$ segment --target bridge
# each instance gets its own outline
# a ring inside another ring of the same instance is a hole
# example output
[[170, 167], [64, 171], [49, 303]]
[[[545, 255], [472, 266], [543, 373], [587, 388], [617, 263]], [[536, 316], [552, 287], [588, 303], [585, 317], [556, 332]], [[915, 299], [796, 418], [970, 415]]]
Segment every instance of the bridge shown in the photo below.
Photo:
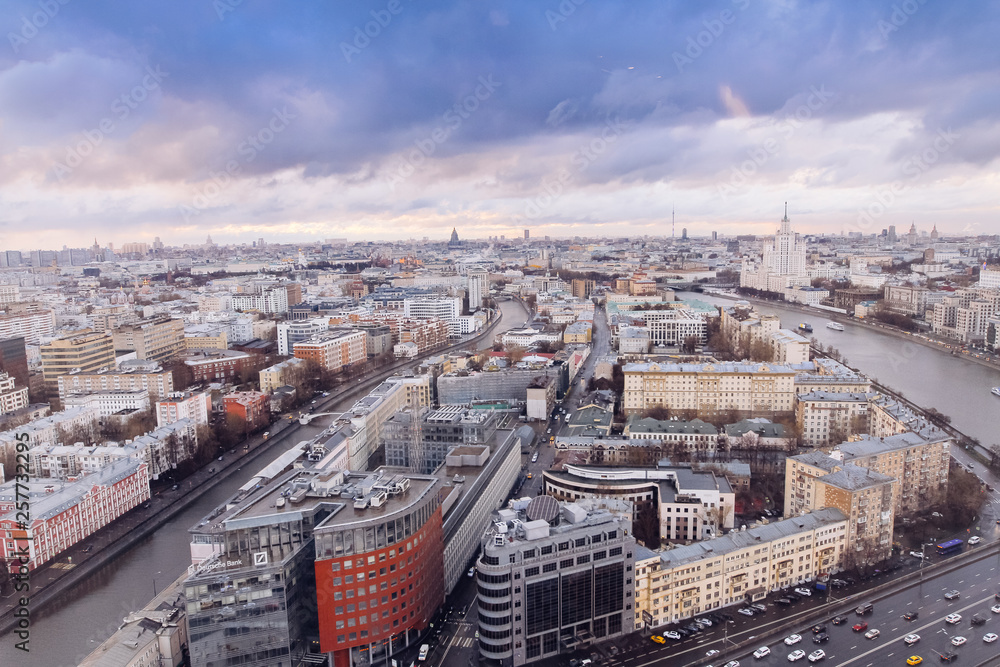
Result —
[[314, 419], [318, 417], [334, 415], [339, 415], [343, 414], [343, 411], [339, 411], [335, 412], [311, 413], [304, 413], [300, 415], [298, 419], [299, 423], [303, 425], [307, 425]]

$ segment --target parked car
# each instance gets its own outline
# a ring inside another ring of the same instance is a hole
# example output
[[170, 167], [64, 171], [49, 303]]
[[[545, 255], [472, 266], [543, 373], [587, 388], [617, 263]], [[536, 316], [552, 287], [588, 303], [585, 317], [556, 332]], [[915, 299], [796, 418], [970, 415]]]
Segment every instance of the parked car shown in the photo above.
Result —
[[739, 608], [741, 609], [737, 610], [739, 614], [750, 617], [754, 616], [754, 611], [750, 609], [746, 608]]
[[682, 635], [676, 631], [668, 631], [663, 633], [663, 637], [667, 639], [676, 640], [680, 640], [682, 637]]
[[767, 606], [761, 603], [755, 603], [749, 606], [753, 607], [752, 608], [761, 613], [766, 612]]
[[775, 603], [783, 606], [787, 606], [792, 604], [792, 602], [789, 598], [783, 597], [775, 600]]
[[799, 587], [794, 589], [794, 592], [799, 595], [808, 597], [812, 595], [812, 593], [808, 588]]

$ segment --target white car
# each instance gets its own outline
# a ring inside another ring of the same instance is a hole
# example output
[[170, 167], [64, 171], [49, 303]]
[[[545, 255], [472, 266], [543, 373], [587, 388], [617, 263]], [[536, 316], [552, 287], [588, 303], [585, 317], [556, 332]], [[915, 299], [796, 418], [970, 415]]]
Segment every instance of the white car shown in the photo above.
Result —
[[681, 636], [679, 632], [673, 631], [668, 631], [663, 633], [663, 636], [668, 639], [675, 640], [680, 640], [682, 636]]
[[760, 659], [765, 657], [770, 654], [770, 650], [768, 646], [763, 646], [754, 651], [753, 656], [756, 659]]
[[799, 643], [802, 639], [801, 635], [796, 634], [792, 634], [784, 639], [784, 643], [790, 646]]
[[872, 629], [865, 633], [865, 637], [868, 639], [877, 639], [880, 635], [880, 631], [877, 629]]
[[983, 637], [983, 641], [987, 643], [992, 643], [997, 641], [998, 635], [994, 633], [988, 633]]
[[956, 636], [951, 639], [951, 644], [954, 646], [960, 646], [966, 643], [966, 638], [962, 636]]
[[924, 555], [922, 552], [916, 551], [910, 551], [909, 553], [911, 557], [920, 558], [922, 559]]
[[1000, 604], [998, 604], [991, 607], [991, 612], [994, 613], [1000, 613]]
[[908, 645], [912, 645], [920, 641], [920, 636], [916, 634], [909, 634], [905, 636], [903, 641]]
[[817, 662], [824, 659], [826, 656], [825, 652], [821, 649], [819, 649], [809, 654], [808, 658], [810, 662]]
[[805, 596], [811, 596], [812, 594], [810, 590], [806, 588], [800, 587], [794, 589], [794, 592], [800, 595]]
[[742, 615], [753, 617], [754, 613], [752, 610], [745, 608], [741, 608], [737, 611]]
[[981, 542], [981, 537], [979, 536], [971, 536], [967, 541], [968, 545], [973, 545], [977, 544]]
[[962, 618], [960, 614], [954, 613], [946, 616], [945, 621], [950, 624], [956, 624], [960, 622]]
[[788, 661], [793, 662], [800, 660], [806, 656], [805, 652], [802, 650], [795, 650], [787, 656]]
[[712, 657], [719, 654], [721, 652], [718, 650], [713, 649], [706, 652], [706, 657]]

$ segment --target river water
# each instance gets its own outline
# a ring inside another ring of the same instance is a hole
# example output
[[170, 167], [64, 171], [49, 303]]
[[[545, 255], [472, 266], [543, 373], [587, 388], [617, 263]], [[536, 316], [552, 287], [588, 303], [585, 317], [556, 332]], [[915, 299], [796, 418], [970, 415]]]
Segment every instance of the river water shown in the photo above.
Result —
[[[813, 326], [813, 333], [805, 336], [815, 338], [825, 346], [833, 345], [843, 355], [849, 365], [895, 390], [921, 407], [932, 407], [951, 417], [953, 426], [970, 437], [976, 438], [986, 447], [1000, 442], [1000, 399], [990, 393], [991, 387], [1000, 386], [1000, 371], [936, 349], [902, 339], [866, 324], [843, 322], [845, 330], [841, 332], [825, 327], [831, 320], [818, 310], [809, 314], [772, 304], [758, 305], [761, 313], [778, 315], [784, 328], [795, 330], [801, 322], [807, 322]], [[733, 300], [702, 294], [678, 293], [679, 300], [695, 299], [715, 305], [732, 305]]]
[[[32, 618], [29, 654], [13, 648], [17, 639], [11, 634], [0, 636], [0, 667], [73, 667], [117, 630], [123, 619], [131, 611], [141, 609], [160, 591], [184, 572], [190, 563], [189, 529], [244, 484], [252, 473], [263, 467], [283, 449], [281, 444], [246, 467], [245, 472], [237, 472], [119, 558], [101, 569], [79, 586], [63, 595], [59, 600]], [[516, 301], [500, 302], [503, 319], [496, 329], [497, 333], [524, 325], [526, 313]], [[318, 418], [287, 436], [276, 434], [275, 438], [287, 437], [286, 448], [316, 435], [329, 425], [331, 417]], [[480, 349], [492, 346], [492, 339], [478, 344]], [[336, 409], [347, 409], [354, 401], [350, 399]]]

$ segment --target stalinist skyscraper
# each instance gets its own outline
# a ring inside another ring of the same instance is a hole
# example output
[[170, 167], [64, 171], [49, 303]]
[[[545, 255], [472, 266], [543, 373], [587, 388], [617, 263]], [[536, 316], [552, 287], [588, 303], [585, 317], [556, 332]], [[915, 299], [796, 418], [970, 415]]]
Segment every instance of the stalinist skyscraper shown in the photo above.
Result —
[[772, 240], [764, 243], [762, 259], [744, 257], [740, 283], [744, 287], [781, 293], [788, 286], [808, 284], [809, 280], [806, 270], [806, 245], [792, 229], [787, 213], [787, 202], [785, 203], [785, 213], [778, 230]]

